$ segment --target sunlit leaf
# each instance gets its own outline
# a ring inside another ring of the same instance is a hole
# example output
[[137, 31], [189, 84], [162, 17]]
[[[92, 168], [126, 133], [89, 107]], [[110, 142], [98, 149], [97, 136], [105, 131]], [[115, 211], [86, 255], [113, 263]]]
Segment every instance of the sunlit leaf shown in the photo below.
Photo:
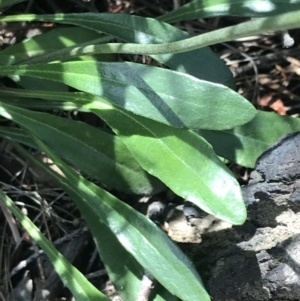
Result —
[[188, 130], [173, 128], [133, 114], [120, 109], [109, 111], [104, 111], [98, 110], [94, 112], [106, 121], [123, 141], [144, 169], [161, 180], [173, 191], [185, 199], [194, 203], [205, 211], [219, 218], [234, 224], [242, 224], [246, 218], [246, 211], [239, 184], [231, 173], [215, 154], [210, 145], [202, 138], [193, 132]]
[[[104, 190], [82, 177], [71, 169], [53, 154], [50, 149], [37, 140], [39, 146], [58, 166], [64, 174], [64, 178], [49, 169], [47, 169], [73, 199], [88, 223], [89, 227], [95, 227], [103, 223], [107, 225], [127, 251], [148, 271], [165, 287], [173, 294], [177, 296], [184, 301], [197, 301], [200, 299], [204, 301], [209, 301], [210, 299], [197, 272], [192, 264], [177, 246], [171, 242], [167, 235], [163, 232], [152, 222], [143, 215]], [[94, 218], [88, 220], [92, 211], [93, 216], [97, 215], [98, 221]], [[89, 223], [95, 223], [93, 226]]]
[[[14, 57], [13, 63], [15, 64], [24, 61], [24, 60], [48, 53], [71, 46], [76, 45], [97, 39], [99, 38], [99, 34], [94, 31], [80, 27], [60, 27], [24, 40], [11, 46], [0, 52], [0, 58], [3, 56], [10, 56]], [[97, 57], [103, 60], [111, 60], [113, 55], [98, 55]], [[93, 59], [89, 56], [87, 57], [81, 57], [76, 59]]]
[[[90, 13], [84, 13], [82, 14], [64, 14], [42, 15], [26, 15], [6, 16], [4, 20], [7, 22], [16, 21], [47, 21], [74, 25], [83, 27], [108, 34], [127, 42], [143, 44], [152, 44], [173, 42], [185, 39], [189, 37], [187, 33], [177, 28], [165, 23], [160, 22], [154, 19], [124, 14]], [[223, 61], [208, 48], [205, 48], [177, 54], [153, 55], [152, 57], [172, 69], [192, 75], [200, 79], [222, 84], [234, 88], [235, 84], [232, 74], [227, 66], [226, 67]]]
[[2, 67], [0, 74], [5, 75], [14, 75], [27, 76], [56, 81], [63, 83], [79, 90], [103, 97], [109, 101], [132, 112], [172, 126], [221, 130], [232, 128], [250, 121], [255, 115], [256, 111], [250, 103], [236, 92], [224, 86], [200, 80], [194, 77], [181, 73], [165, 69], [132, 63], [104, 63], [87, 61], [89, 62], [68, 62], [64, 63], [9, 66]]
[[283, 13], [289, 12], [300, 9], [300, 0], [236, 0], [232, 1], [224, 0], [195, 0], [171, 12], [159, 17], [158, 19], [165, 22], [171, 22], [169, 23], [178, 22], [184, 20], [207, 18], [219, 16], [229, 16], [252, 17], [263, 17], [272, 16]]
[[[0, 52], [0, 62], [4, 65], [19, 63], [29, 58], [33, 58], [37, 56], [50, 53], [64, 48], [69, 46], [76, 45], [99, 38], [99, 34], [94, 31], [79, 27], [76, 28], [72, 27], [67, 28], [56, 28], [47, 32], [24, 40], [19, 43], [13, 45]], [[63, 84], [47, 80], [34, 78], [20, 77], [13, 76], [12, 79], [25, 89], [36, 89], [37, 87], [41, 90], [50, 91], [56, 91], [67, 92], [69, 88]], [[103, 55], [86, 56], [77, 58], [75, 59], [87, 60], [98, 59], [103, 61], [112, 60], [113, 56], [114, 55], [107, 54]]]
[[[204, 210], [223, 219], [237, 224], [242, 223], [246, 217], [246, 213], [239, 185], [229, 171], [214, 153], [210, 145], [198, 135], [191, 131], [173, 128], [158, 123], [129, 113], [111, 106], [109, 110], [103, 110], [100, 106], [96, 107], [90, 105], [89, 109], [107, 122], [116, 132], [122, 138], [124, 142], [143, 168], [160, 179], [176, 193], [184, 198], [193, 202]], [[61, 105], [57, 102], [45, 101], [49, 108], [55, 109]], [[101, 100], [104, 106], [105, 101]], [[75, 101], [72, 105], [77, 105]]]

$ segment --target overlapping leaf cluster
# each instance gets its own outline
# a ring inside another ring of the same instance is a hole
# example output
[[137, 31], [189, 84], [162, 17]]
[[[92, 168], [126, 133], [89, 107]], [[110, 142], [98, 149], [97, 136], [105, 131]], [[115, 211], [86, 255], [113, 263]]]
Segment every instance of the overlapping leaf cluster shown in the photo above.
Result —
[[[76, 166], [82, 173], [100, 181], [107, 187], [131, 194], [150, 195], [162, 191], [166, 186], [178, 195], [195, 204], [207, 212], [234, 224], [242, 224], [246, 218], [246, 211], [239, 185], [219, 156], [244, 166], [253, 167], [257, 157], [283, 134], [300, 129], [298, 120], [256, 111], [254, 107], [234, 90], [234, 80], [228, 68], [208, 47], [180, 53], [171, 53], [173, 42], [189, 45], [188, 34], [163, 21], [170, 22], [221, 15], [256, 16], [273, 16], [274, 30], [279, 30], [281, 26], [294, 28], [300, 25], [300, 18], [294, 13], [288, 13], [300, 8], [300, 1], [258, 0], [239, 1], [209, 0], [193, 2], [160, 18], [162, 21], [123, 14], [93, 14], [22, 15], [1, 17], [1, 21], [49, 21], [73, 26], [58, 27], [44, 34], [23, 41], [0, 52], [1, 75], [10, 77], [18, 85], [19, 89], [3, 88], [0, 92], [0, 115], [18, 124], [19, 128], [0, 127], [0, 136], [13, 142], [20, 152], [57, 180], [78, 206], [90, 229], [109, 275], [124, 300], [135, 300], [139, 290], [144, 271], [149, 271], [163, 287], [158, 287], [152, 300], [210, 300], [201, 280], [193, 265], [169, 238], [145, 217], [108, 192], [92, 183], [73, 171], [68, 165]], [[71, 290], [77, 300], [108, 300], [105, 296], [89, 283], [80, 272], [67, 262], [43, 236], [32, 222], [25, 217], [8, 197], [1, 192], [1, 198], [49, 256], [66, 286]], [[165, 44], [166, 53], [150, 55], [157, 61], [168, 68], [148, 66], [130, 62], [115, 62], [112, 54], [97, 54], [101, 46], [112, 49], [111, 53], [124, 51], [128, 45], [133, 45], [143, 53], [144, 44]], [[80, 122], [43, 112], [45, 110], [72, 110], [95, 113], [112, 129], [114, 135]], [[45, 152], [60, 168], [64, 176], [57, 174], [28, 153], [21, 145], [26, 145]], [[270, 27], [270, 19], [259, 21], [254, 20], [243, 26], [243, 35], [248, 26], [250, 35], [251, 24], [262, 25], [261, 32]], [[238, 27], [232, 27], [225, 38], [229, 40], [241, 34]], [[102, 44], [116, 38], [132, 44]], [[278, 28], [276, 28], [276, 15], [283, 12], [289, 14], [278, 17]], [[211, 41], [215, 40], [217, 33], [211, 32]], [[90, 55], [83, 55], [86, 46]], [[79, 92], [69, 92], [71, 87]], [[3, 1], [2, 6], [7, 5], [8, 1]], [[277, 125], [270, 128], [269, 123]]]

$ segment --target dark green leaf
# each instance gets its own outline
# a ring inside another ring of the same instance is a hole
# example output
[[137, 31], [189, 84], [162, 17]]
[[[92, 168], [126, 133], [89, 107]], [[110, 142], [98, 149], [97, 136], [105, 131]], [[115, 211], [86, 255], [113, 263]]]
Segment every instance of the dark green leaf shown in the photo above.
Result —
[[[6, 66], [9, 62], [12, 64], [17, 64], [29, 58], [31, 58], [65, 48], [71, 46], [80, 44], [89, 41], [94, 40], [99, 37], [99, 34], [94, 31], [79, 27], [76, 28], [72, 27], [67, 28], [56, 28], [46, 33], [34, 36], [19, 43], [15, 44], [0, 52], [0, 59]], [[37, 87], [41, 90], [50, 91], [56, 91], [67, 92], [69, 88], [62, 84], [51, 81], [33, 78], [23, 78], [13, 77], [11, 78], [24, 88], [29, 89], [36, 89]], [[97, 58], [103, 60], [111, 60], [113, 56], [108, 54], [109, 55], [100, 55], [80, 57], [79, 59], [89, 60]]]
[[[101, 259], [110, 278], [123, 300], [135, 300], [140, 289], [142, 277], [144, 273], [144, 269], [142, 267], [134, 258], [131, 254], [127, 252], [117, 239], [116, 237], [106, 224], [100, 222], [98, 215], [95, 211], [90, 210], [90, 207], [85, 205], [86, 204], [79, 199], [77, 194], [72, 194], [72, 191], [68, 191], [74, 199], [78, 199], [80, 209], [83, 213], [87, 211], [89, 212], [88, 217], [86, 217], [86, 221], [91, 232]], [[55, 172], [52, 171], [38, 161], [31, 155], [21, 147], [16, 147], [22, 155], [23, 155], [36, 166], [39, 166], [43, 172], [51, 177], [56, 178]], [[161, 288], [153, 301], [177, 301], [176, 297], [166, 299], [170, 294], [163, 288]], [[34, 140], [30, 139], [35, 147], [37, 146]], [[123, 260], [116, 260], [116, 258], [120, 258]], [[28, 134], [26, 138], [31, 138]], [[0, 133], [3, 133], [1, 128]]]
[[258, 111], [256, 117], [251, 121], [243, 126], [237, 127], [231, 130], [221, 131], [214, 131], [198, 130], [197, 132], [202, 136], [210, 143], [211, 143], [216, 153], [225, 158], [240, 165], [253, 168], [255, 165], [256, 159], [269, 147], [277, 141], [281, 137], [286, 134], [300, 130], [300, 120], [297, 118], [293, 118], [285, 116], [281, 116], [275, 113]]
[[117, 134], [123, 141], [143, 168], [151, 174], [159, 178], [173, 191], [187, 200], [194, 203], [205, 211], [219, 218], [234, 224], [242, 224], [246, 218], [246, 211], [239, 184], [231, 173], [215, 154], [209, 144], [194, 132], [182, 129], [173, 128], [119, 109], [107, 111], [94, 111], [112, 127]]
[[27, 76], [57, 81], [86, 92], [103, 97], [109, 101], [132, 112], [163, 123], [178, 127], [213, 129], [219, 130], [232, 128], [250, 121], [255, 116], [256, 111], [250, 103], [236, 92], [224, 86], [200, 80], [185, 74], [165, 69], [132, 63], [101, 63], [86, 61], [88, 62], [68, 62], [64, 63], [9, 66], [2, 67], [0, 73], [4, 75], [16, 75]]
[[[84, 123], [62, 118], [45, 113], [33, 112], [3, 104], [0, 113], [26, 128], [46, 142], [58, 155], [66, 160], [86, 174], [101, 181], [109, 187], [130, 193], [141, 194], [149, 194], [154, 193], [162, 189], [163, 185], [156, 179], [148, 175], [140, 166], [119, 138], [99, 130]], [[0, 135], [31, 145], [33, 144], [32, 138], [24, 136], [24, 133], [14, 131], [6, 133], [2, 130]]]
[[[56, 178], [64, 189], [70, 194], [83, 215], [89, 223], [95, 223], [93, 227], [99, 227], [100, 223], [106, 224], [118, 239], [127, 251], [148, 271], [163, 285], [172, 293], [184, 301], [209, 301], [210, 299], [197, 272], [192, 264], [177, 246], [152, 222], [143, 215], [104, 190], [92, 183], [88, 181], [72, 170], [53, 154], [50, 149], [39, 141], [37, 141], [40, 148], [54, 161], [64, 174], [64, 178], [48, 168], [48, 172]], [[88, 221], [90, 214], [97, 215], [98, 221], [95, 219]], [[38, 163], [42, 167], [42, 162]]]
[[107, 297], [93, 286], [80, 272], [63, 257], [57, 250], [50, 241], [45, 238], [45, 236], [41, 232], [28, 217], [24, 215], [21, 211], [8, 196], [7, 197], [1, 189], [0, 191], [0, 202], [3, 202], [12, 212], [25, 229], [30, 235], [39, 245], [43, 249], [45, 253], [49, 258], [65, 286], [69, 289], [75, 298], [79, 301], [110, 301]]
[[265, 17], [293, 11], [300, 9], [300, 0], [236, 0], [232, 1], [224, 0], [210, 0], [206, 1], [200, 0], [195, 0], [171, 12], [157, 18], [162, 21], [171, 23], [186, 20], [206, 18], [220, 16], [229, 16], [252, 17]]
[[[65, 48], [71, 46], [76, 45], [97, 39], [100, 35], [94, 31], [87, 29], [79, 27], [60, 27], [39, 35], [34, 36], [19, 43], [13, 45], [0, 52], [0, 59], [3, 55], [14, 57], [13, 63], [16, 64], [21, 62], [27, 59], [31, 58]], [[102, 55], [102, 60], [112, 59], [112, 55]], [[82, 57], [80, 59], [90, 59], [93, 57]]]
[[[177, 28], [165, 23], [160, 22], [154, 19], [124, 14], [111, 14], [86, 13], [82, 14], [66, 14], [44, 15], [21, 15], [5, 17], [5, 21], [45, 21], [56, 22], [66, 24], [70, 24], [87, 28], [93, 30], [103, 32], [116, 37], [124, 41], [129, 42], [143, 44], [149, 44], [166, 43], [185, 39], [189, 37], [187, 33]], [[222, 84], [234, 88], [235, 84], [232, 74], [227, 66], [208, 48], [204, 48], [177, 54], [157, 55], [152, 57], [172, 69], [192, 75], [200, 79]]]
[[15, 4], [27, 1], [29, 0], [0, 0], [0, 8], [3, 8], [9, 6], [15, 5]]
[[[242, 223], [246, 216], [245, 208], [243, 203], [239, 186], [232, 175], [218, 158], [217, 158], [209, 144], [194, 133], [190, 131], [182, 130], [165, 126], [112, 107], [103, 110], [90, 106], [90, 110], [96, 113], [120, 134], [124, 142], [144, 169], [159, 178], [175, 192], [193, 202], [208, 212], [214, 214], [222, 219], [229, 220], [234, 223]], [[52, 101], [47, 101], [49, 106], [46, 108], [57, 108], [57, 103], [52, 106]], [[58, 107], [64, 107], [63, 102]], [[226, 189], [221, 187], [223, 184]]]

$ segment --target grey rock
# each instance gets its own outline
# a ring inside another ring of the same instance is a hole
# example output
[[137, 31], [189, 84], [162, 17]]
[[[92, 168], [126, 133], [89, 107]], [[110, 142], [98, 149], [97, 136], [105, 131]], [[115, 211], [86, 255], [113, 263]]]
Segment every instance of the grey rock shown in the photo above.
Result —
[[222, 229], [216, 232], [208, 231], [201, 235], [202, 240], [201, 244], [185, 247], [193, 259], [205, 283], [209, 293], [214, 301], [265, 301], [300, 300], [300, 133], [294, 133], [283, 138], [258, 158], [255, 170], [251, 173], [251, 180], [247, 186], [243, 187], [243, 193], [248, 212], [248, 218], [245, 225]]

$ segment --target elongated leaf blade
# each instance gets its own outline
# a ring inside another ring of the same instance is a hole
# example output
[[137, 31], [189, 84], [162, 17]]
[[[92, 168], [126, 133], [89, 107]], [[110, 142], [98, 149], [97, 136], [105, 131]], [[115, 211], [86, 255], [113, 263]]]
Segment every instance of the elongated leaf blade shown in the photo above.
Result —
[[[242, 166], [253, 168], [257, 157], [263, 153], [266, 149], [277, 141], [283, 135], [300, 130], [299, 119], [280, 115], [268, 112], [258, 111], [256, 116], [248, 123], [230, 130], [221, 131], [199, 130], [195, 131], [203, 137], [211, 144], [218, 155]], [[41, 94], [41, 91], [31, 91], [13, 90], [9, 89], [0, 91], [0, 95], [4, 95], [2, 98], [8, 95], [12, 96], [35, 97], [42, 96], [45, 100], [50, 99], [52, 101], [36, 100], [19, 100], [9, 99], [8, 102], [13, 104], [35, 109], [60, 109], [69, 110], [90, 111], [90, 109], [101, 109], [91, 100], [93, 99], [90, 95], [82, 93], [74, 93], [74, 95], [69, 95], [69, 93], [48, 93]], [[74, 97], [75, 101], [72, 100]]]
[[[238, 224], [243, 223], [246, 213], [239, 186], [232, 175], [214, 153], [210, 145], [195, 133], [189, 131], [171, 128], [131, 114], [119, 109], [111, 107], [109, 110], [102, 110], [98, 108], [89, 108], [103, 119], [120, 135], [124, 142], [144, 169], [159, 178], [177, 194], [193, 202], [204, 210], [225, 220]], [[52, 101], [47, 101], [48, 108], [56, 109], [57, 103], [52, 104]], [[225, 190], [221, 187], [222, 183], [226, 186]]]
[[158, 18], [159, 20], [172, 23], [187, 20], [220, 16], [229, 16], [252, 17], [266, 17], [293, 11], [300, 9], [300, 0], [237, 0], [233, 1], [223, 0], [195, 0], [187, 4]]
[[[90, 230], [93, 236], [98, 252], [108, 274], [110, 279], [119, 293], [123, 300], [136, 300], [142, 284], [142, 280], [144, 273], [144, 269], [126, 249], [122, 245], [114, 234], [109, 228], [108, 226], [103, 223], [99, 223], [99, 218], [91, 210], [89, 206], [87, 206], [78, 199], [80, 209], [83, 214], [88, 212], [86, 219]], [[170, 294], [165, 288], [157, 287], [160, 284], [156, 283], [154, 290], [159, 292], [153, 295], [153, 301], [177, 301], [178, 299]], [[78, 198], [78, 195], [69, 194], [74, 199]]]
[[29, 0], [0, 0], [0, 8], [4, 8], [5, 7], [14, 5], [18, 3], [27, 1]]
[[111, 102], [132, 112], [163, 123], [178, 127], [198, 128], [219, 130], [232, 128], [250, 121], [255, 116], [256, 111], [250, 103], [236, 92], [224, 86], [200, 80], [185, 74], [169, 70], [132, 63], [67, 62], [66, 63], [44, 64], [13, 66], [6, 66], [1, 69], [0, 73], [4, 75], [17, 75], [34, 77], [61, 82], [79, 90], [103, 97]]
[[56, 173], [55, 177], [69, 194], [72, 195], [76, 204], [82, 211], [83, 216], [88, 219], [90, 213], [97, 214], [99, 221], [107, 225], [127, 251], [148, 271], [164, 286], [173, 294], [177, 296], [184, 301], [209, 301], [210, 299], [197, 272], [192, 264], [177, 246], [168, 238], [166, 234], [156, 227], [156, 225], [144, 216], [112, 195], [79, 175], [72, 170], [50, 151], [41, 141], [37, 141], [40, 147], [58, 166], [64, 172], [64, 178]]
[[[14, 58], [13, 63], [16, 64], [25, 60], [31, 58], [65, 48], [71, 46], [76, 45], [97, 39], [100, 35], [94, 31], [85, 28], [79, 27], [59, 27], [47, 32], [22, 41], [22, 42], [13, 45], [0, 52], [0, 59], [3, 55], [8, 56], [13, 56]], [[103, 55], [99, 57], [101, 57], [104, 59], [112, 59], [112, 55]], [[81, 57], [78, 59], [86, 59], [85, 57]], [[92, 59], [92, 56], [87, 58]]]
[[[72, 27], [68, 28], [56, 28], [46, 33], [38, 35], [11, 46], [0, 52], [0, 60], [6, 65], [19, 63], [29, 58], [34, 58], [34, 57], [62, 49], [66, 47], [76, 45], [99, 38], [99, 34], [94, 31], [79, 27], [75, 28]], [[33, 78], [16, 78], [12, 77], [21, 87], [28, 89], [34, 89], [38, 86], [40, 90], [53, 91], [59, 91], [64, 92], [68, 91], [68, 87], [62, 84], [51, 81]], [[87, 56], [76, 58], [82, 60], [93, 59], [110, 60], [114, 57], [111, 55], [97, 55], [93, 56]]]
[[[158, 180], [148, 175], [140, 166], [119, 138], [99, 130], [84, 123], [62, 118], [45, 113], [34, 112], [4, 104], [3, 103], [0, 112], [33, 133], [48, 144], [58, 155], [66, 160], [86, 174], [100, 181], [109, 187], [130, 193], [141, 194], [150, 194], [161, 190], [163, 186]], [[33, 141], [28, 137], [26, 144], [33, 144]], [[10, 135], [14, 132], [6, 134], [6, 137], [18, 138]], [[23, 142], [25, 137], [19, 137]]]
[[242, 166], [254, 168], [257, 159], [265, 150], [276, 142], [281, 137], [289, 133], [295, 132], [300, 130], [300, 119], [286, 116], [281, 116], [277, 114], [269, 112], [258, 111], [256, 117], [248, 123], [244, 125], [231, 130], [221, 131], [212, 131], [198, 130], [197, 133], [205, 138], [210, 143], [211, 143], [216, 153], [225, 158]]
[[49, 258], [65, 286], [69, 288], [76, 300], [81, 301], [110, 301], [107, 297], [95, 288], [79, 271], [64, 258], [62, 254], [58, 252], [51, 242], [45, 238], [45, 237], [41, 232], [28, 217], [24, 215], [21, 211], [7, 195], [0, 189], [0, 202], [3, 202], [12, 212], [25, 229], [30, 235], [38, 244]]
[[21, 143], [28, 146], [35, 148], [37, 147], [35, 143], [34, 143], [29, 135], [23, 130], [22, 129], [5, 127], [1, 126], [0, 129], [0, 135], [1, 137], [14, 142]]
[[[84, 203], [78, 206], [83, 214], [83, 216], [88, 213], [87, 219], [89, 228], [91, 231], [98, 251], [101, 259], [102, 260], [110, 279], [120, 294], [123, 300], [136, 300], [140, 288], [144, 270], [142, 267], [126, 249], [122, 245], [114, 234], [107, 225], [100, 223], [97, 214], [93, 214], [88, 206], [85, 207]], [[78, 195], [72, 195], [72, 199], [78, 198]]]
[[107, 122], [124, 142], [143, 168], [153, 175], [160, 179], [177, 194], [194, 203], [205, 211], [219, 218], [234, 224], [242, 224], [246, 218], [246, 211], [239, 185], [231, 173], [215, 154], [211, 146], [203, 139], [192, 131], [181, 129], [172, 128], [130, 113], [120, 109], [111, 111], [105, 111], [95, 110], [94, 112]]
[[[123, 300], [136, 300], [136, 299], [141, 287], [141, 280], [144, 273], [144, 269], [122, 245], [106, 224], [100, 222], [98, 215], [95, 211], [90, 210], [90, 206], [83, 202], [81, 197], [79, 197], [70, 190], [69, 193], [72, 198], [78, 203], [78, 206], [83, 215], [87, 213], [86, 220], [88, 227], [91, 232], [98, 251], [109, 277]], [[23, 148], [19, 146], [16, 146], [17, 150], [28, 160], [50, 177], [57, 180], [57, 176], [56, 172], [33, 156]], [[178, 299], [170, 294], [166, 289], [159, 286], [158, 289], [159, 292], [154, 295], [153, 301], [177, 301]], [[36, 144], [35, 140], [31, 139], [34, 145]], [[121, 260], [116, 260], [116, 258], [121, 258]]]
[[[118, 38], [124, 41], [133, 43], [146, 44], [165, 43], [177, 41], [190, 37], [187, 33], [166, 23], [163, 23], [153, 19], [124, 14], [113, 14], [85, 13], [83, 14], [65, 14], [43, 15], [26, 15], [8, 16], [0, 19], [7, 22], [16, 21], [45, 21], [56, 22], [66, 24], [70, 24], [87, 28], [96, 31], [100, 31]], [[221, 61], [219, 57], [208, 48], [203, 48], [184, 53], [165, 55], [157, 55], [152, 57], [174, 70], [190, 74], [200, 79], [222, 84], [234, 88], [235, 84], [232, 74], [227, 66]]]
[[44, 110], [47, 109], [57, 109], [69, 111], [72, 110], [76, 110], [82, 112], [91, 112], [89, 108], [99, 109], [103, 108], [101, 105], [103, 101], [109, 108], [109, 102], [100, 97], [90, 94], [82, 92], [74, 92], [70, 93], [50, 91], [36, 90], [29, 90], [9, 88], [1, 88], [0, 93], [1, 101], [15, 106], [19, 107]]

